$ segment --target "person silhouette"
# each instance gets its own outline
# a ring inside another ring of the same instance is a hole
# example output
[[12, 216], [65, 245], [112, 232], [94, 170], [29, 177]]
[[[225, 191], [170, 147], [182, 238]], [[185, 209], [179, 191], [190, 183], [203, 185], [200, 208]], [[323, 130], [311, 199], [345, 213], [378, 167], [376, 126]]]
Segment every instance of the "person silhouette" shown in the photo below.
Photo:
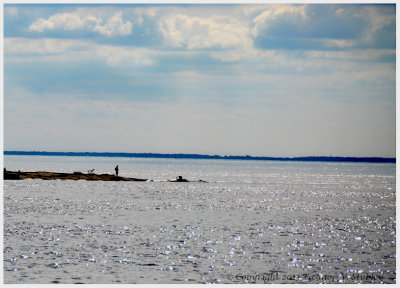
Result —
[[119, 172], [118, 164], [115, 168], [116, 175], [118, 178], [118, 170]]

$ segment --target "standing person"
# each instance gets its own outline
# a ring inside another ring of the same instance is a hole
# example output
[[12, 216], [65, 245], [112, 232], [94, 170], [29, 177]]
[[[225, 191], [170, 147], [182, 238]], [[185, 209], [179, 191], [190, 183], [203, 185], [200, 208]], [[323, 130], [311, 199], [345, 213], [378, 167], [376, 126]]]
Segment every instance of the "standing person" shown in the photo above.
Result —
[[118, 170], [119, 172], [118, 164], [115, 168], [116, 175], [118, 178]]

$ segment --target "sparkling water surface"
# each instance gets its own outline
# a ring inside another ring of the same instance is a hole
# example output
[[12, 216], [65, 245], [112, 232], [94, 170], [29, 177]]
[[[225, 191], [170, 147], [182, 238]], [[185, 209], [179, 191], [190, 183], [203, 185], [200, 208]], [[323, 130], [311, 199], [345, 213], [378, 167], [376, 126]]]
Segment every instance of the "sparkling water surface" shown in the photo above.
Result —
[[[113, 173], [116, 165], [120, 167], [120, 176], [153, 179], [153, 182], [114, 182], [59, 180], [48, 181], [42, 180], [4, 181], [4, 283], [274, 283], [395, 283], [396, 258], [395, 241], [395, 184], [395, 164], [298, 162], [124, 158], [16, 156], [4, 156], [4, 165], [8, 170], [69, 172], [95, 169], [95, 173]], [[163, 182], [179, 175], [192, 180], [204, 180], [210, 183], [181, 183]]]

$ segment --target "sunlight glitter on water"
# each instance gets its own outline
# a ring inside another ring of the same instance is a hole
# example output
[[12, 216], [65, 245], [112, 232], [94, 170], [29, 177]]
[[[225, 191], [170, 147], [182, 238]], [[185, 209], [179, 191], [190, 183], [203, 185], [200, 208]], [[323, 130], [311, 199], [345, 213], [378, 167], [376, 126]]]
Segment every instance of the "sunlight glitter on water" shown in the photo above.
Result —
[[[395, 283], [395, 165], [364, 164], [290, 163], [268, 162], [191, 160], [187, 161], [157, 161], [141, 159], [137, 162], [124, 160], [125, 173], [129, 176], [138, 177], [137, 173], [145, 168], [147, 176], [156, 179], [175, 178], [178, 174], [193, 179], [205, 179], [211, 183], [125, 182], [43, 181], [4, 181], [4, 278], [7, 283], [263, 283], [268, 280], [272, 283]], [[89, 164], [80, 159], [76, 164], [83, 171], [86, 166], [104, 170], [113, 163], [108, 159], [91, 159]], [[44, 167], [57, 171], [68, 166], [60, 159], [47, 162], [46, 158], [34, 161], [38, 171]], [[22, 161], [5, 160], [7, 166], [19, 165]], [[71, 171], [77, 168], [69, 163]]]

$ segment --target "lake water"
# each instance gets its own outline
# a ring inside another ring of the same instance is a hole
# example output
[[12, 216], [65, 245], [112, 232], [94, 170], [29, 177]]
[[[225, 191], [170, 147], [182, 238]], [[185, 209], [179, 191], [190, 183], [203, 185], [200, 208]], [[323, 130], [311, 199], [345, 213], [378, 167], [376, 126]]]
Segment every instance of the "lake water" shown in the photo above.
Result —
[[[4, 181], [4, 283], [15, 283], [261, 283], [395, 283], [396, 259], [395, 199], [396, 189], [395, 164], [295, 162], [122, 158], [16, 156], [4, 156], [4, 165], [8, 170], [70, 172], [95, 169], [95, 173], [113, 173], [116, 165], [120, 168], [120, 176], [154, 179], [154, 182], [121, 182], [42, 180]], [[202, 179], [210, 183], [173, 183], [160, 180], [173, 179], [178, 175], [194, 180]]]

